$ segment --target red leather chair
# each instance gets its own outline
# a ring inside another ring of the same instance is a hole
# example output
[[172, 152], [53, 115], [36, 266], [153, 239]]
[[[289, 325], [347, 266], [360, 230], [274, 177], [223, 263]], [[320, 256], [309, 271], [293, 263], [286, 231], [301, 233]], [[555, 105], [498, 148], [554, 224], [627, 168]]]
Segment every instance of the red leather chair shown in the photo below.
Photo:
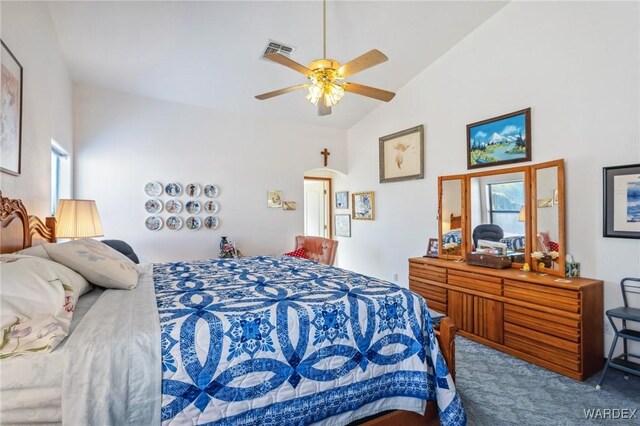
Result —
[[329, 265], [333, 265], [337, 251], [338, 241], [320, 237], [304, 236], [300, 235], [296, 237], [296, 249], [304, 248], [307, 255], [308, 259]]

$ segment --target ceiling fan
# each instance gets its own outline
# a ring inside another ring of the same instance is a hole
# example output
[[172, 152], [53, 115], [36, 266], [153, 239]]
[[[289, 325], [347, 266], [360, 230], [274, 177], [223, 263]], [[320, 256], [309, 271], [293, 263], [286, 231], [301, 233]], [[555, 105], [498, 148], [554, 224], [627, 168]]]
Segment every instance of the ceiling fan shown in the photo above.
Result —
[[290, 68], [305, 75], [309, 82], [258, 95], [254, 97], [263, 100], [301, 89], [308, 89], [307, 99], [313, 104], [318, 106], [318, 116], [331, 115], [331, 107], [337, 104], [343, 96], [345, 91], [387, 102], [394, 98], [396, 93], [372, 87], [350, 82], [342, 82], [345, 78], [389, 60], [383, 53], [376, 49], [370, 51], [343, 65], [337, 61], [326, 57], [326, 0], [323, 0], [323, 58], [315, 60], [306, 67], [278, 53], [264, 54], [265, 58]]

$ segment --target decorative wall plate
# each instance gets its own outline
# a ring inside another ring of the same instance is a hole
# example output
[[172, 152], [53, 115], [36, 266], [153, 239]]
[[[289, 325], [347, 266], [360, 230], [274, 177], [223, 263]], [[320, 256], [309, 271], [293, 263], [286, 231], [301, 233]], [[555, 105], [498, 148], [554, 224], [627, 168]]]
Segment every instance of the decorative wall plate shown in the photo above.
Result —
[[168, 229], [173, 230], [177, 230], [181, 229], [183, 225], [183, 219], [177, 216], [171, 216], [167, 218], [166, 223]]
[[198, 230], [201, 226], [201, 219], [197, 217], [191, 216], [187, 218], [186, 223], [187, 228], [193, 230]]
[[219, 225], [219, 221], [217, 217], [215, 216], [207, 216], [204, 221], [204, 225], [206, 229], [218, 229]]
[[148, 182], [145, 186], [145, 193], [150, 196], [152, 197], [156, 197], [162, 194], [163, 190], [162, 184], [156, 181], [152, 182]]
[[204, 210], [208, 213], [214, 214], [218, 212], [219, 208], [219, 204], [215, 201], [211, 200], [204, 202]]
[[159, 199], [153, 198], [154, 199], [150, 199], [145, 202], [145, 209], [148, 213], [152, 214], [156, 214], [162, 211], [163, 207], [162, 203]]
[[186, 203], [185, 208], [186, 206], [186, 211], [191, 214], [195, 214], [199, 213], [201, 209], [201, 205], [199, 201], [193, 200], [191, 200]]
[[172, 214], [176, 214], [181, 212], [183, 207], [182, 202], [178, 200], [167, 200], [165, 204], [165, 208], [167, 212]]
[[163, 222], [161, 218], [157, 216], [151, 216], [146, 219], [145, 224], [146, 228], [153, 231], [157, 231], [161, 229], [163, 225]]
[[165, 192], [170, 196], [178, 196], [182, 194], [182, 188], [180, 184], [175, 182], [170, 182], [172, 183], [168, 183], [165, 187]]
[[189, 183], [189, 184], [185, 186], [185, 194], [190, 197], [197, 197], [199, 196], [201, 192], [201, 188], [199, 184], [195, 183]]
[[219, 188], [215, 185], [210, 184], [205, 186], [204, 191], [206, 197], [210, 198], [214, 198], [218, 196], [219, 192]]

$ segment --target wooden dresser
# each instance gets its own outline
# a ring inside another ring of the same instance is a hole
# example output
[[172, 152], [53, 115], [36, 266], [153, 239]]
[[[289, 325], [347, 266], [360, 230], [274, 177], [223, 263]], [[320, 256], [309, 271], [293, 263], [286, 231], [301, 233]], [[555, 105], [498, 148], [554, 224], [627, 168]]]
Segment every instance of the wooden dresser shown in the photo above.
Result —
[[584, 278], [573, 278], [568, 282], [557, 282], [558, 277], [538, 275], [532, 272], [523, 272], [515, 269], [495, 270], [442, 259], [420, 257], [409, 259], [409, 288], [425, 297], [429, 307], [450, 317], [459, 328], [459, 334], [491, 347], [578, 380], [584, 380], [602, 369], [604, 363], [603, 344], [603, 281]]

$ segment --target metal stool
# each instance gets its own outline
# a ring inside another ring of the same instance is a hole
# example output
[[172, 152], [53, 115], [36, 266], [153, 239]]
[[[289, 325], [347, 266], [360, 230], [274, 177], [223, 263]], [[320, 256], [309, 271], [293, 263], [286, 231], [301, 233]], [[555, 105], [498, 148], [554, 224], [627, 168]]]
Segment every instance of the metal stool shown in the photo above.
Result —
[[[629, 360], [629, 358], [633, 358], [640, 359], [640, 355], [635, 355], [628, 352], [627, 344], [627, 340], [632, 340], [640, 342], [640, 331], [627, 329], [627, 321], [640, 323], [640, 309], [629, 307], [627, 294], [631, 293], [636, 294], [640, 294], [640, 278], [623, 278], [620, 284], [624, 302], [624, 306], [608, 310], [606, 314], [614, 332], [614, 337], [602, 375], [596, 389], [600, 390], [606, 374], [609, 367], [623, 371], [627, 380], [629, 374], [640, 375], [640, 363]], [[619, 337], [622, 338], [624, 350], [620, 356], [612, 359], [616, 344]], [[622, 320], [622, 329], [618, 330], [614, 321], [614, 317]]]

